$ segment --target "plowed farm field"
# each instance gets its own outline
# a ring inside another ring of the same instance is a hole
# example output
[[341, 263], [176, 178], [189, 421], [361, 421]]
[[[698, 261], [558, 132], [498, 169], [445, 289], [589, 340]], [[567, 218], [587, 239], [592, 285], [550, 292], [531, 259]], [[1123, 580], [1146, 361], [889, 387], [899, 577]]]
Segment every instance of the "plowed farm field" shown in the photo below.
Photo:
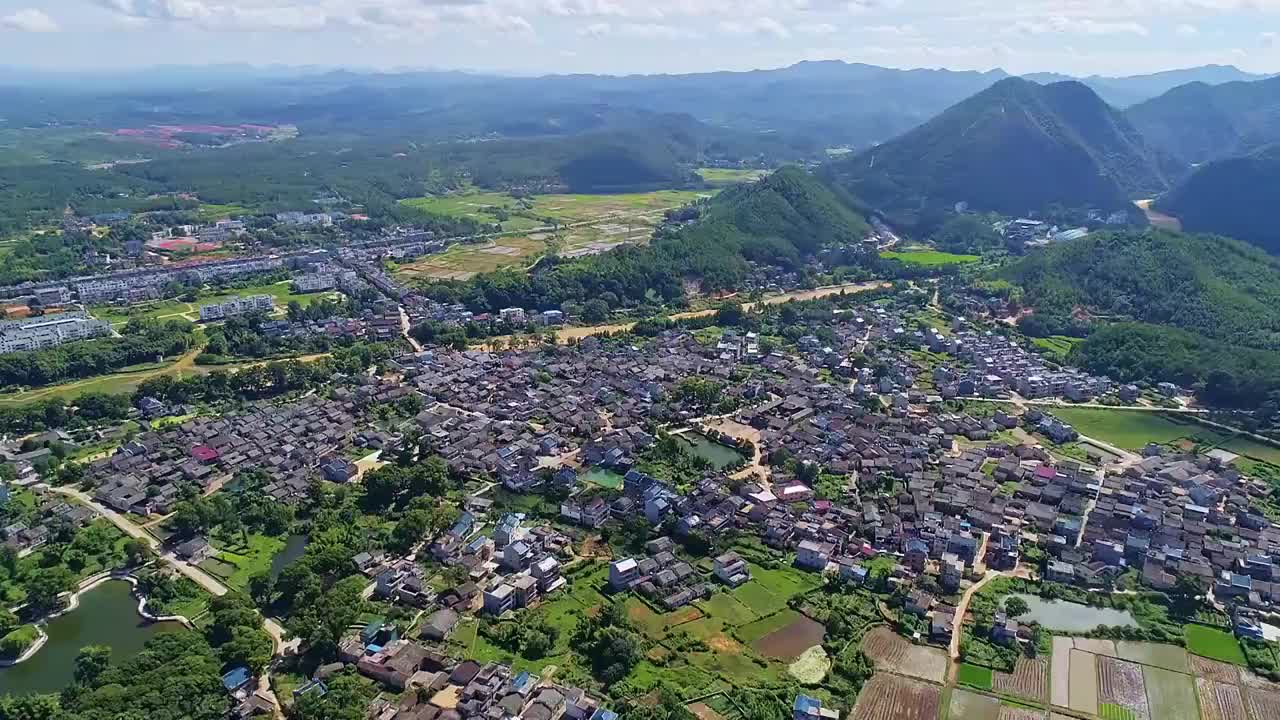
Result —
[[1013, 673], [996, 672], [993, 676], [993, 687], [997, 692], [1039, 702], [1046, 702], [1048, 693], [1048, 678], [1049, 664], [1043, 659], [1034, 659], [1019, 657]]
[[898, 635], [888, 628], [881, 626], [872, 631], [864, 640], [863, 651], [873, 662], [878, 669], [940, 683], [944, 679], [947, 668], [947, 657], [941, 650], [916, 645]]
[[1240, 684], [1240, 671], [1238, 667], [1230, 664], [1192, 655], [1190, 659], [1193, 673], [1198, 677], [1221, 683], [1232, 684]]
[[1142, 720], [1150, 717], [1142, 667], [1136, 664], [1108, 657], [1099, 657], [1099, 700], [1101, 704], [1120, 706], [1132, 712], [1135, 718]]
[[1248, 706], [1251, 712], [1253, 720], [1280, 720], [1280, 692], [1272, 692], [1249, 688], [1245, 690]]
[[1249, 720], [1240, 690], [1237, 686], [1204, 679], [1197, 679], [1196, 683], [1202, 716], [1204, 720]]
[[938, 720], [941, 704], [941, 688], [905, 678], [881, 673], [872, 677], [860, 694], [852, 714], [852, 720]]

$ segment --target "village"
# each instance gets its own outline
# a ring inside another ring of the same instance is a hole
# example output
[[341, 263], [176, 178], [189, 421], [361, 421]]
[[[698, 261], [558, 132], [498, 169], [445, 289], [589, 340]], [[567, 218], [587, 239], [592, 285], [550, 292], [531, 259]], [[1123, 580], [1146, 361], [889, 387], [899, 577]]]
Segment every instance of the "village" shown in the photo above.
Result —
[[[436, 347], [397, 355], [375, 373], [339, 379], [325, 392], [208, 415], [142, 397], [137, 412], [152, 425], [85, 466], [79, 484], [90, 504], [82, 507], [50, 492], [28, 458], [14, 460], [14, 488], [48, 497], [43, 514], [0, 530], [6, 543], [23, 553], [40, 547], [54, 522], [84, 523], [106, 511], [123, 527], [161, 526], [192, 498], [236, 494], [240, 479], [252, 471], [263, 498], [304, 511], [318, 493], [366, 491], [370, 478], [438, 457], [454, 485], [434, 501], [453, 510], [446, 525], [397, 549], [374, 547], [353, 555], [343, 573], [361, 576], [375, 613], [345, 631], [335, 653], [287, 689], [238, 672], [226, 680], [247, 714], [326, 694], [334, 678], [353, 671], [383, 689], [366, 716], [388, 720], [492, 718], [611, 720], [637, 699], [671, 686], [701, 718], [740, 717], [752, 694], [734, 688], [741, 681], [778, 688], [794, 718], [937, 717], [945, 688], [982, 705], [1017, 697], [1037, 718], [1058, 707], [1086, 717], [1111, 717], [1109, 705], [1155, 719], [1153, 686], [1128, 698], [1077, 689], [1077, 655], [1058, 651], [1074, 635], [1130, 641], [1169, 641], [1169, 626], [1202, 628], [1219, 654], [1197, 647], [1188, 629], [1178, 692], [1222, 686], [1252, 708], [1280, 701], [1280, 688], [1258, 677], [1278, 665], [1269, 623], [1280, 610], [1280, 527], [1265, 513], [1270, 487], [1233, 467], [1233, 456], [1160, 446], [1081, 459], [1060, 450], [1081, 435], [1034, 400], [1131, 402], [1127, 387], [1042, 360], [979, 318], [948, 317], [920, 292], [877, 291], [696, 319], [684, 327], [500, 351]], [[1126, 633], [1056, 625], [1051, 612], [1033, 612], [1022, 599], [1090, 597], [1126, 617]], [[176, 533], [165, 538], [167, 562], [199, 572], [224, 564], [220, 536]], [[1245, 655], [1257, 681], [1211, 679], [1198, 663]], [[611, 631], [637, 646], [602, 668], [593, 637]], [[912, 700], [894, 710], [858, 687], [889, 684]], [[1088, 663], [1146, 665], [1117, 651], [1089, 653]], [[298, 674], [293, 652], [282, 652], [264, 673]], [[1169, 598], [1201, 598], [1190, 618]]]

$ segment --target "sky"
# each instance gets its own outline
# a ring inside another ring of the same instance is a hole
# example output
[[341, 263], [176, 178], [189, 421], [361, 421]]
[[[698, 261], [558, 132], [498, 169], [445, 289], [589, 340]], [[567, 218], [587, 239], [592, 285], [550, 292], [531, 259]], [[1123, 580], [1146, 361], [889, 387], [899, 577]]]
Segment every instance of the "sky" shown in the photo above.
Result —
[[672, 73], [781, 67], [803, 60], [842, 60], [902, 68], [1003, 69], [1016, 73], [1051, 71], [1072, 74], [1128, 75], [1211, 63], [1231, 64], [1252, 72], [1280, 73], [1280, 0], [0, 0], [0, 65], [77, 71], [236, 63], [381, 69], [458, 69], [519, 74], [570, 73]]

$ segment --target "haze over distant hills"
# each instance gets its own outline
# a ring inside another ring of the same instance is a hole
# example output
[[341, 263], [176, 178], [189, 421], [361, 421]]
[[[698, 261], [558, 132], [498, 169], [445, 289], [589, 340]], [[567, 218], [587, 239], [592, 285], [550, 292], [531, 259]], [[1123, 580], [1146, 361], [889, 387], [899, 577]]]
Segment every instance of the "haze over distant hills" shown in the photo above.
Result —
[[[765, 70], [674, 75], [508, 77], [451, 71], [374, 72], [237, 65], [202, 67], [169, 66], [129, 72], [75, 74], [9, 69], [0, 72], [0, 104], [10, 125], [80, 122], [126, 125], [141, 122], [214, 122], [253, 118], [259, 121], [307, 123], [314, 129], [361, 130], [365, 124], [400, 127], [432, 137], [482, 135], [507, 122], [516, 108], [534, 126], [556, 122], [555, 113], [571, 106], [627, 108], [658, 113], [688, 114], [703, 122], [757, 133], [772, 132], [815, 139], [827, 146], [863, 147], [888, 140], [922, 123], [948, 107], [1011, 76], [1001, 69], [982, 72], [935, 69], [902, 70], [840, 61], [818, 61]], [[1133, 77], [1091, 77], [1081, 80], [1118, 108], [1149, 99], [1182, 83], [1250, 80], [1259, 78], [1229, 66], [1208, 66]], [[1039, 83], [1071, 79], [1059, 74], [1028, 75]]]
[[1188, 84], [1129, 109], [1126, 114], [1150, 141], [1190, 163], [1201, 163], [1234, 155], [1241, 155], [1273, 143], [1280, 142], [1280, 76], [1255, 82], [1234, 82], [1216, 86], [1199, 83]]
[[1131, 198], [1166, 191], [1182, 168], [1165, 155], [1152, 149], [1119, 111], [1107, 105], [1087, 86], [1075, 81], [1041, 85], [1019, 78], [1008, 78], [949, 109], [927, 123], [887, 143], [831, 165], [827, 172], [853, 195], [878, 207], [906, 225], [914, 225], [928, 212], [966, 201], [972, 209], [1018, 214], [1041, 209], [1052, 204], [1075, 208], [1092, 207], [1112, 211], [1132, 209]]
[[1280, 254], [1280, 234], [1276, 222], [1276, 201], [1280, 194], [1280, 145], [1272, 145], [1246, 156], [1223, 159], [1203, 166], [1159, 203], [1161, 209], [1177, 216], [1187, 231], [1219, 233], [1250, 242], [1274, 254]]

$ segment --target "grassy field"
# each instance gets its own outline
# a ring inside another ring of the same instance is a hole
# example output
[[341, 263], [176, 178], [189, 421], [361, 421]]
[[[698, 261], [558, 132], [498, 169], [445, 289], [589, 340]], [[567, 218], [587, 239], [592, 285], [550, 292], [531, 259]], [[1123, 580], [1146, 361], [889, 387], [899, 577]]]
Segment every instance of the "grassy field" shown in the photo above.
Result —
[[202, 203], [196, 211], [197, 222], [208, 223], [227, 218], [253, 214], [255, 211], [248, 207], [232, 204], [216, 204]]
[[1188, 651], [1196, 655], [1240, 666], [1246, 666], [1247, 662], [1239, 643], [1231, 633], [1221, 630], [1201, 625], [1187, 625], [1185, 631]]
[[980, 256], [955, 254], [931, 250], [905, 250], [903, 251], [885, 251], [880, 253], [880, 257], [884, 259], [896, 259], [908, 265], [927, 267], [938, 267], [950, 265], [972, 263], [980, 260]]
[[278, 309], [282, 309], [292, 300], [305, 307], [321, 299], [338, 297], [338, 293], [294, 293], [290, 281], [279, 282], [225, 290], [201, 292], [196, 301], [190, 303], [176, 299], [155, 301], [123, 307], [110, 305], [91, 306], [90, 311], [94, 317], [122, 326], [132, 319], [173, 319], [180, 318], [192, 321], [198, 320], [200, 305], [222, 302], [233, 298], [260, 295], [270, 295]]
[[714, 186], [728, 186], [756, 181], [770, 174], [770, 170], [750, 169], [716, 168], [700, 168], [696, 171], [704, 181]]
[[1262, 462], [1280, 466], [1280, 448], [1252, 440], [1248, 438], [1235, 438], [1219, 446], [1224, 450]]
[[203, 562], [201, 567], [216, 575], [233, 588], [244, 590], [248, 587], [249, 579], [255, 575], [268, 570], [275, 555], [284, 549], [286, 543], [284, 539], [249, 533], [247, 545], [240, 535], [220, 536], [211, 538], [211, 544], [218, 549], [215, 561], [210, 563], [208, 569]]
[[1128, 450], [1139, 450], [1149, 443], [1170, 445], [1186, 439], [1194, 443], [1217, 443], [1225, 440], [1225, 436], [1215, 430], [1190, 423], [1179, 423], [1157, 413], [1095, 408], [1053, 408], [1052, 414], [1073, 425], [1080, 433]]
[[414, 198], [402, 200], [402, 204], [433, 214], [451, 217], [468, 218], [487, 224], [500, 224], [503, 231], [521, 231], [542, 226], [543, 222], [535, 216], [533, 199], [517, 199], [506, 193], [492, 193], [477, 192], [455, 195]]

